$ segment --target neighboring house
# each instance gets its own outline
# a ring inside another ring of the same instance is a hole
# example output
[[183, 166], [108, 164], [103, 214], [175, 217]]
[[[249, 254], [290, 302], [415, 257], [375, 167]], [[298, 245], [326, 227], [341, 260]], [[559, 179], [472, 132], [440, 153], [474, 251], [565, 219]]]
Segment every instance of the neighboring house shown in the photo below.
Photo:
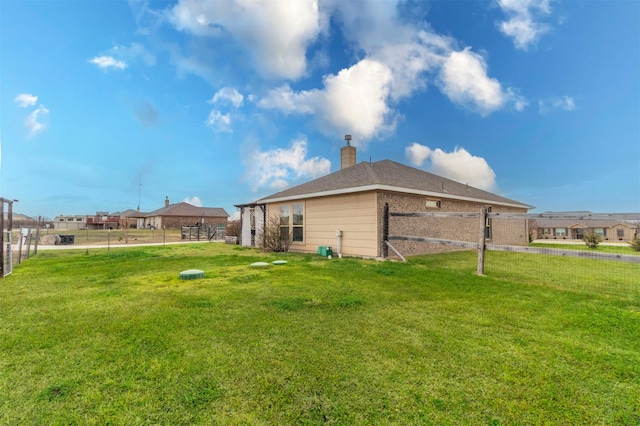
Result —
[[53, 223], [53, 228], [57, 230], [82, 230], [86, 229], [87, 223], [86, 224], [87, 216], [83, 215], [59, 215], [54, 218]]
[[118, 228], [122, 229], [127, 228], [137, 228], [137, 219], [135, 216], [141, 213], [137, 210], [129, 209], [122, 212], [118, 212], [112, 213], [112, 216], [116, 216], [118, 221]]
[[[16, 228], [25, 227], [31, 228], [35, 227], [38, 223], [38, 219], [22, 214], [14, 212], [12, 214], [12, 228]], [[50, 220], [41, 220], [40, 225], [46, 223], [50, 223]], [[8, 213], [4, 213], [4, 220], [7, 221], [8, 219]]]
[[[592, 219], [586, 218], [581, 220], [571, 219], [553, 219], [537, 218], [529, 221], [530, 230], [534, 239], [577, 240], [581, 240], [585, 235], [592, 234], [600, 236], [603, 241], [619, 241], [628, 242], [633, 240], [638, 234], [638, 223], [620, 221], [613, 219]], [[584, 212], [562, 212], [559, 214], [581, 214], [587, 216], [592, 213], [584, 210]], [[551, 215], [558, 214], [558, 212], [546, 212], [542, 215]]]
[[[341, 149], [341, 170], [311, 181], [268, 196], [251, 203], [236, 205], [241, 211], [241, 244], [245, 246], [261, 246], [260, 233], [270, 217], [279, 216], [282, 231], [292, 236], [291, 250], [305, 252], [317, 252], [319, 246], [332, 246], [335, 254], [338, 244], [342, 255], [378, 258], [383, 256], [383, 225], [384, 207], [387, 203], [391, 212], [479, 212], [483, 206], [490, 207], [493, 212], [527, 213], [531, 206], [414, 168], [388, 160], [356, 163], [355, 147], [347, 145]], [[390, 234], [426, 236], [478, 242], [478, 222], [467, 219], [395, 218], [390, 223]], [[488, 229], [489, 242], [500, 244], [526, 245], [528, 241], [527, 221], [523, 219], [502, 219], [502, 226]], [[441, 250], [426, 243], [392, 242], [403, 255], [414, 255]]]
[[170, 204], [167, 196], [164, 207], [148, 213], [135, 212], [128, 217], [136, 219], [138, 228], [175, 229], [185, 226], [225, 226], [229, 216], [227, 212], [222, 208], [197, 207], [185, 202]]
[[96, 212], [95, 216], [87, 216], [86, 221], [87, 229], [95, 230], [98, 229], [119, 229], [119, 215], [112, 215], [107, 212]]
[[119, 216], [110, 214], [107, 212], [96, 212], [96, 214], [92, 216], [86, 215], [64, 215], [56, 216], [53, 221], [53, 227], [57, 230], [62, 230], [111, 229], [115, 229], [119, 228]]

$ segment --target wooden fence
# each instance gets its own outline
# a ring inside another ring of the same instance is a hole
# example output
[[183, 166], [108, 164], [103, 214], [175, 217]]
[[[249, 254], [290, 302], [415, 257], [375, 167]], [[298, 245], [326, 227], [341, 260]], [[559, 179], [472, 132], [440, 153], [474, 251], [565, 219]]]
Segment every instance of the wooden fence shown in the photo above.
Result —
[[[478, 264], [477, 271], [478, 275], [484, 275], [485, 250], [542, 254], [603, 260], [610, 260], [633, 263], [640, 263], [640, 255], [624, 255], [618, 254], [575, 250], [492, 244], [486, 242], [485, 225], [488, 219], [520, 219], [524, 221], [539, 219], [557, 219], [590, 220], [607, 219], [640, 221], [640, 216], [636, 214], [596, 214], [592, 213], [576, 214], [547, 214], [513, 213], [489, 213], [487, 207], [482, 207], [480, 212], [389, 212], [386, 206], [383, 227], [383, 239], [385, 246], [389, 248], [404, 262], [405, 258], [389, 241], [407, 241], [420, 242], [473, 249], [478, 250]], [[457, 218], [478, 218], [478, 242], [452, 240], [419, 236], [397, 235], [389, 235], [389, 217]]]

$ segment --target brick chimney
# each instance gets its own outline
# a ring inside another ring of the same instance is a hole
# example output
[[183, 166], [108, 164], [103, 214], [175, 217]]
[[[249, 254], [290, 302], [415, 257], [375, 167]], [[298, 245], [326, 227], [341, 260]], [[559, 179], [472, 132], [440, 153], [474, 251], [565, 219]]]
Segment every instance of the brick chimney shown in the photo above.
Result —
[[350, 142], [352, 138], [350, 134], [345, 135], [346, 146], [342, 147], [340, 151], [340, 160], [341, 170], [356, 164], [356, 148], [350, 145]]
[[168, 196], [166, 196], [165, 200], [164, 204], [165, 202], [165, 208], [170, 206], [170, 202], [169, 201]]

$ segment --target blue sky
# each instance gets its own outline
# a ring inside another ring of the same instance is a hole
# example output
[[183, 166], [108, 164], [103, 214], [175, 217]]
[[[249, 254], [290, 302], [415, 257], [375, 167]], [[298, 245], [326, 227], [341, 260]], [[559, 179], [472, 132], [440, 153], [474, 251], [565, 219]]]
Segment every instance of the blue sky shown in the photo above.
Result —
[[123, 1], [60, 1], [4, 0], [0, 4], [0, 127], [1, 137], [0, 196], [17, 200], [15, 212], [52, 218], [61, 214], [93, 214], [97, 211], [152, 210], [162, 207], [165, 199], [235, 212], [234, 204], [245, 203], [337, 170], [345, 134], [352, 134], [359, 161], [392, 159], [535, 206], [535, 211], [640, 212], [640, 1], [562, 1], [540, 0], [452, 1], [235, 0]]

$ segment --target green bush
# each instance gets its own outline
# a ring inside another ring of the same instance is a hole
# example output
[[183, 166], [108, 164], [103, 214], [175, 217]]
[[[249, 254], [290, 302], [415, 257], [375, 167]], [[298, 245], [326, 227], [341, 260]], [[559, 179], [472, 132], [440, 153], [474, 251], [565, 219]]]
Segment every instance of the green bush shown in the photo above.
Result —
[[594, 233], [590, 233], [583, 236], [583, 240], [589, 248], [593, 249], [597, 248], [599, 244], [602, 240], [602, 238]]
[[640, 237], [637, 236], [629, 243], [634, 251], [636, 251], [640, 252]]

